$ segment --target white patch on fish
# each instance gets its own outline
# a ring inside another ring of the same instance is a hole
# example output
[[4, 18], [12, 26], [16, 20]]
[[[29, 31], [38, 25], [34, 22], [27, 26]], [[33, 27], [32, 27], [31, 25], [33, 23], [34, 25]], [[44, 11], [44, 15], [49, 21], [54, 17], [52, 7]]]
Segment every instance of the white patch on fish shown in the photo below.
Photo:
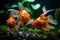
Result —
[[49, 12], [53, 11], [55, 9], [48, 10], [47, 11], [45, 6], [43, 6], [42, 10], [43, 10], [45, 15], [46, 14]]
[[18, 17], [17, 14], [14, 9], [8, 9], [9, 12], [10, 10], [10, 12], [15, 18]]
[[55, 25], [59, 24], [58, 23], [57, 20], [54, 20], [52, 15], [48, 15], [48, 17], [52, 22], [51, 23]]
[[22, 10], [22, 3], [20, 2], [18, 2], [18, 9], [21, 10]]
[[18, 2], [18, 7], [20, 11], [20, 19], [22, 19], [22, 6], [23, 6], [21, 2]]
[[15, 19], [15, 22], [18, 23], [17, 20], [18, 22], [18, 16], [15, 10], [13, 9], [8, 9], [9, 12], [10, 10], [10, 12]]

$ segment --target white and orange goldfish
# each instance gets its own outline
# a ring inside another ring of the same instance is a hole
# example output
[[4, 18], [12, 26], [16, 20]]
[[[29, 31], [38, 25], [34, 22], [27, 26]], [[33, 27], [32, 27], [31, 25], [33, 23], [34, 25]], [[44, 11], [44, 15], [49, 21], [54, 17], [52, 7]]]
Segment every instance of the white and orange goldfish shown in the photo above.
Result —
[[16, 27], [16, 22], [13, 16], [14, 15], [10, 15], [10, 16], [7, 21], [7, 25], [8, 25], [15, 29]]
[[50, 10], [46, 11], [45, 7], [42, 8], [43, 13], [36, 19], [32, 22], [32, 25], [35, 27], [37, 27], [43, 30], [47, 29], [51, 29], [52, 27], [47, 24], [50, 23], [55, 25], [53, 21], [55, 21], [54, 19], [52, 22], [52, 19], [51, 21], [49, 17], [52, 17], [50, 16], [46, 16], [44, 15], [51, 11], [52, 11], [54, 10]]
[[[19, 7], [21, 6], [17, 7], [19, 8], [19, 10], [11, 9], [7, 10], [11, 12], [11, 14], [7, 21], [8, 21], [7, 24], [7, 25], [15, 25], [12, 23], [17, 21], [17, 25], [15, 22], [16, 25], [13, 27], [18, 28], [19, 26], [23, 26], [25, 22], [29, 22], [30, 20], [30, 15], [26, 10], [25, 12], [24, 8], [22, 4], [20, 9]], [[18, 3], [18, 5], [20, 4], [22, 3]], [[17, 18], [16, 20], [14, 19]], [[12, 16], [13, 16], [13, 17], [12, 18]], [[11, 21], [11, 22], [10, 23], [10, 21]], [[9, 23], [10, 24], [8, 24], [8, 23]]]

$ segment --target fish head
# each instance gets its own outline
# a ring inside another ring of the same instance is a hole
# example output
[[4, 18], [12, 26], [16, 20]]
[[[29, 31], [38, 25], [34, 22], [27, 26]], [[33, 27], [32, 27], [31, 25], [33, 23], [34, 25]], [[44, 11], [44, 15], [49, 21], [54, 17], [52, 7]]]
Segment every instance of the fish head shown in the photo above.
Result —
[[41, 14], [40, 17], [40, 19], [45, 19], [45, 18], [44, 14]]
[[7, 21], [7, 25], [15, 25], [16, 24], [15, 20], [13, 16], [10, 16]]
[[23, 9], [22, 16], [25, 21], [29, 21], [30, 19], [30, 14], [24, 10]]

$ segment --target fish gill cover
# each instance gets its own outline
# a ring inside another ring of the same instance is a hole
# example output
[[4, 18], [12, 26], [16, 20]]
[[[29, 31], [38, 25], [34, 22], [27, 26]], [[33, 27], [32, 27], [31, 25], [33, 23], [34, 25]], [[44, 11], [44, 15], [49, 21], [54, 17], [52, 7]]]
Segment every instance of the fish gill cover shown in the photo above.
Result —
[[[55, 5], [54, 7], [49, 5], [51, 4], [47, 2], [49, 2], [50, 1], [42, 0], [37, 0], [39, 1], [35, 0], [10, 0], [12, 1], [8, 0], [3, 3], [5, 4], [0, 4], [4, 6], [1, 10], [0, 8], [0, 39], [3, 40], [10, 40], [8, 39], [17, 40], [50, 40], [48, 39], [53, 40], [59, 40], [60, 38], [59, 39], [60, 35], [59, 37], [60, 29], [60, 17], [59, 19], [60, 13], [59, 15], [60, 11], [60, 7], [58, 5], [55, 9]], [[54, 1], [53, 3], [55, 3]]]

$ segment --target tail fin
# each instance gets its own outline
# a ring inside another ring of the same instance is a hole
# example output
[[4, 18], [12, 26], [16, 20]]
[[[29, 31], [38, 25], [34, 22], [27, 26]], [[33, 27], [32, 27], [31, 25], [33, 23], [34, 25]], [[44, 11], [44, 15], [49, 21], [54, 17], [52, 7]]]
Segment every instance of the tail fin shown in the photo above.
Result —
[[14, 17], [18, 17], [16, 11], [13, 9], [8, 9], [9, 12], [10, 10], [10, 12]]
[[42, 9], [44, 14], [48, 14], [46, 13], [53, 11], [55, 9], [48, 10], [47, 11], [45, 6], [44, 5]]
[[18, 9], [20, 10], [24, 10], [24, 7], [21, 2], [18, 2]]
[[56, 19], [55, 21], [53, 18], [53, 16], [49, 15], [48, 17], [50, 21], [51, 19], [51, 23], [55, 25], [59, 24], [58, 23]]

